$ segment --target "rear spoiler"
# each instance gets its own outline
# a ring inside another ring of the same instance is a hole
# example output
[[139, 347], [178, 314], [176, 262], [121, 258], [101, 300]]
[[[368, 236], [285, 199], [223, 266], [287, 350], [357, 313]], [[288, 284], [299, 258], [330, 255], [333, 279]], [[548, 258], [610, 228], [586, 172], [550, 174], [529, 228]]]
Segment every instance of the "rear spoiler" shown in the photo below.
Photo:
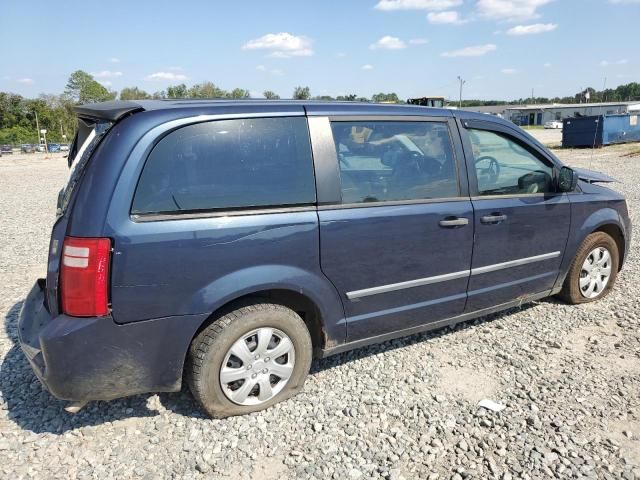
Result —
[[144, 110], [143, 106], [139, 103], [128, 101], [106, 101], [108, 102], [94, 103], [75, 106], [75, 111], [78, 117], [96, 121], [104, 121], [115, 122], [129, 114]]

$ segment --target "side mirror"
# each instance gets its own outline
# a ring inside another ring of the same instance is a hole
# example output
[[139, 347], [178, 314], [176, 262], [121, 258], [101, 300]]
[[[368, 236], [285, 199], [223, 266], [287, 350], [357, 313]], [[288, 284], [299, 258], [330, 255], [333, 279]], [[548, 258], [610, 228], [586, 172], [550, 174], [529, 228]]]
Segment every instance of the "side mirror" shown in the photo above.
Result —
[[572, 169], [568, 167], [564, 166], [560, 169], [558, 177], [558, 188], [560, 192], [570, 192], [574, 191], [577, 185], [578, 180], [578, 176], [576, 172]]

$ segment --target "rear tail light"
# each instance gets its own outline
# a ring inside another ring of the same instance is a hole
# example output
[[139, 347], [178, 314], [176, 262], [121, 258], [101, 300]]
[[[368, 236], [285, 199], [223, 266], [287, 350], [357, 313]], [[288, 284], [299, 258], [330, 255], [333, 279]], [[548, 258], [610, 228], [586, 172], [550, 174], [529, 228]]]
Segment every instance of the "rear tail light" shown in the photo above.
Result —
[[103, 316], [108, 314], [108, 289], [111, 248], [111, 240], [107, 238], [89, 238], [65, 237], [63, 246], [60, 284], [62, 309], [65, 314], [80, 317]]

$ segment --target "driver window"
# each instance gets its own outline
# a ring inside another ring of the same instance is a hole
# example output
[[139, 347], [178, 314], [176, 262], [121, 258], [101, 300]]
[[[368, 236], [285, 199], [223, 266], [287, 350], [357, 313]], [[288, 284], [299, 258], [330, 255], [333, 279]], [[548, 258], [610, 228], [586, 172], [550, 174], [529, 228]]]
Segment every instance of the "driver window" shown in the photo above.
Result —
[[474, 129], [469, 129], [468, 132], [473, 151], [479, 195], [504, 195], [545, 193], [553, 191], [552, 173], [553, 168], [524, 148], [520, 144], [506, 136], [496, 132]]
[[331, 123], [332, 130], [339, 162], [343, 204], [441, 198], [455, 197], [459, 194], [455, 162], [448, 126], [445, 122], [358, 121], [337, 121]]

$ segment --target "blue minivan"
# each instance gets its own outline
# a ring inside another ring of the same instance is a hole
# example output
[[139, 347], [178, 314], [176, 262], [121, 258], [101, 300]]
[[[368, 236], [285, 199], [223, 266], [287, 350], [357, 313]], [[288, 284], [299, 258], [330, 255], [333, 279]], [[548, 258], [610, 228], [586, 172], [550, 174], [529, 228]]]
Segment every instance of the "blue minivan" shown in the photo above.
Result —
[[605, 175], [566, 167], [547, 149], [515, 125], [498, 118], [469, 112], [404, 105], [278, 101], [161, 100], [93, 104], [76, 107], [80, 127], [69, 153], [70, 179], [59, 195], [49, 252], [47, 277], [37, 281], [20, 311], [20, 344], [36, 375], [55, 397], [72, 401], [76, 409], [86, 402], [146, 392], [178, 391], [184, 377], [198, 402], [210, 416], [221, 417], [258, 411], [293, 395], [303, 387], [312, 359], [464, 321], [555, 294], [573, 305], [601, 298], [611, 290], [629, 249], [631, 227], [624, 196], [599, 184], [613, 180]]

